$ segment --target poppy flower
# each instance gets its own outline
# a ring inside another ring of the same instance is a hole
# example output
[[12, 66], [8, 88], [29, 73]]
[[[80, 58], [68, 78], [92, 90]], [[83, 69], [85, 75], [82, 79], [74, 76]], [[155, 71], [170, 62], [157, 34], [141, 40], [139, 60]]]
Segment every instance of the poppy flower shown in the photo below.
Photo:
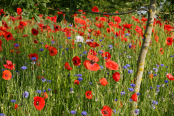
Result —
[[72, 59], [74, 66], [79, 66], [81, 64], [81, 60], [80, 59], [78, 56], [76, 56]]
[[110, 70], [118, 70], [119, 67], [117, 63], [113, 61], [110, 60], [105, 63], [106, 68], [108, 68]]
[[114, 19], [115, 21], [115, 22], [119, 23], [117, 24], [121, 23], [121, 18], [117, 16], [116, 15]]
[[79, 80], [75, 80], [74, 83], [75, 84], [79, 85], [78, 84], [80, 83]]
[[86, 91], [85, 96], [86, 94], [86, 98], [91, 99], [92, 99], [93, 95], [92, 97], [92, 91]]
[[12, 40], [13, 40], [13, 36], [12, 33], [8, 32], [6, 32], [4, 36], [7, 41]]
[[99, 64], [95, 63], [99, 61], [98, 57], [92, 55], [88, 55], [87, 58], [90, 60], [85, 60], [84, 63], [85, 68], [91, 71], [98, 71], [100, 68]]
[[158, 42], [159, 38], [158, 36], [155, 36], [155, 41]]
[[116, 72], [112, 75], [112, 76], [115, 81], [118, 82], [120, 78], [120, 73]]
[[57, 53], [58, 52], [56, 48], [54, 47], [49, 47], [50, 54], [49, 52], [50, 56], [55, 56]]
[[38, 60], [38, 54], [37, 53], [33, 53], [32, 55], [32, 53], [28, 55], [31, 60], [36, 61]]
[[72, 66], [71, 68], [68, 62], [67, 61], [64, 65], [64, 67], [68, 70], [72, 70]]
[[98, 7], [94, 6], [92, 9], [93, 12], [99, 12]]
[[8, 70], [4, 70], [3, 73], [2, 78], [5, 80], [10, 80], [12, 77], [12, 73]]
[[21, 15], [22, 11], [22, 9], [21, 8], [17, 8], [17, 14], [20, 15]]
[[112, 116], [113, 111], [112, 110], [109, 106], [103, 106], [103, 109], [101, 109], [101, 112], [103, 116]]
[[101, 54], [104, 59], [104, 60], [109, 61], [111, 58], [111, 54], [108, 52], [104, 52]]
[[45, 47], [47, 49], [49, 49], [50, 46], [46, 44]]
[[97, 52], [92, 49], [90, 49], [88, 53], [88, 55], [92, 55], [96, 56], [97, 54]]
[[140, 34], [142, 34], [142, 29], [138, 26], [136, 26], [135, 31]]
[[45, 101], [44, 98], [37, 96], [35, 97], [34, 98], [34, 105], [37, 110], [42, 110], [43, 109], [45, 105]]
[[171, 37], [167, 37], [166, 39], [166, 43], [169, 47], [170, 45], [171, 47], [173, 40]]
[[104, 78], [100, 79], [99, 85], [100, 84], [104, 86], [106, 86], [108, 83], [106, 79]]
[[21, 37], [28, 37], [28, 35], [26, 34]]
[[173, 75], [172, 75], [169, 73], [166, 75], [169, 80], [173, 80], [174, 82], [174, 78]]
[[153, 78], [153, 74], [150, 74], [149, 77], [151, 80]]
[[48, 95], [45, 91], [43, 94], [42, 92], [42, 96], [45, 100], [46, 99], [48, 98]]
[[12, 62], [8, 60], [6, 60], [7, 64], [4, 64], [4, 67], [11, 70], [14, 69], [16, 68], [14, 67], [15, 65], [16, 64], [12, 64]]
[[160, 48], [159, 52], [162, 56], [164, 52], [164, 49], [162, 48]]
[[15, 104], [15, 110], [18, 110], [18, 106], [19, 105]]
[[31, 31], [33, 35], [38, 35], [38, 30], [37, 30], [33, 28], [32, 29]]
[[95, 42], [94, 42], [90, 44], [90, 47], [95, 47], [99, 46], [99, 44]]
[[134, 24], [129, 24], [125, 23], [124, 25], [123, 23], [123, 27], [128, 29], [132, 29], [132, 27], [130, 27]]
[[138, 100], [137, 95], [135, 92], [131, 97], [132, 100], [136, 102], [137, 102], [137, 98]]

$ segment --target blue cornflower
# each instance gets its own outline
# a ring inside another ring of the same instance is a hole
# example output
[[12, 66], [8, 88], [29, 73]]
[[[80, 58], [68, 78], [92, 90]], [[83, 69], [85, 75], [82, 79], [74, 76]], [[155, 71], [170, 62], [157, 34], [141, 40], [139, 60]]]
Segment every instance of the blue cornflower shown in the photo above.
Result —
[[53, 44], [56, 42], [52, 41], [50, 42]]
[[127, 72], [132, 74], [133, 70], [127, 70], [129, 71]]
[[160, 65], [156, 64], [157, 68], [159, 68], [159, 66]]
[[98, 51], [99, 55], [100, 54], [104, 53], [102, 51]]
[[70, 91], [73, 91], [72, 87], [71, 89], [70, 87]]
[[23, 96], [26, 98], [29, 96], [29, 92], [25, 91], [22, 95]]
[[43, 48], [40, 48], [39, 51], [43, 51]]
[[98, 40], [101, 41], [102, 41], [102, 39]]
[[127, 34], [126, 32], [125, 36], [129, 36], [128, 32]]
[[104, 39], [104, 37], [101, 38]]
[[156, 92], [160, 92], [159, 88], [156, 88]]
[[76, 80], [82, 81], [83, 79], [84, 78], [80, 77]]
[[161, 64], [161, 66], [164, 66], [164, 64]]
[[80, 48], [82, 45], [79, 45]]
[[59, 46], [59, 48], [62, 48], [62, 46]]
[[49, 89], [48, 87], [48, 91], [51, 91], [50, 87]]
[[38, 90], [35, 92], [40, 94], [41, 92], [41, 90]]
[[43, 90], [43, 92], [46, 92], [46, 90]]
[[115, 37], [117, 37], [116, 34]]
[[51, 80], [47, 80], [47, 82], [51, 83]]
[[89, 82], [89, 84], [92, 84], [92, 82]]
[[31, 60], [36, 60], [36, 57], [31, 57]]
[[68, 48], [65, 49], [68, 50]]
[[122, 90], [121, 95], [127, 94], [123, 91]]
[[108, 73], [107, 73], [108, 75], [110, 74]]
[[159, 86], [161, 85], [157, 85], [157, 88], [161, 87]]
[[141, 95], [139, 94], [141, 93], [137, 93], [137, 96]]
[[115, 101], [118, 101], [118, 99], [115, 99]]
[[0, 112], [0, 116], [7, 116], [5, 114], [1, 113]]
[[41, 44], [44, 44], [44, 42], [41, 42]]
[[68, 39], [71, 39], [71, 37], [68, 37]]
[[165, 79], [165, 83], [168, 83], [170, 81], [166, 80]]
[[44, 78], [42, 78], [41, 81], [44, 82], [47, 80]]
[[99, 67], [102, 69], [105, 67], [101, 66]]
[[157, 76], [157, 74], [154, 74], [154, 76]]
[[87, 114], [87, 112], [86, 111], [82, 111], [81, 115], [86, 116]]
[[77, 74], [78, 77], [82, 77], [82, 74]]
[[138, 115], [139, 113], [139, 109], [135, 109], [135, 114]]
[[127, 66], [123, 66], [124, 69], [127, 69]]
[[103, 45], [100, 46], [103, 47]]
[[174, 57], [174, 55], [170, 55], [170, 57]]
[[15, 47], [18, 47], [19, 45], [20, 44], [15, 44]]
[[72, 27], [71, 23], [69, 26]]
[[17, 101], [16, 100], [11, 99], [12, 104], [13, 103]]
[[111, 45], [109, 45], [109, 48], [112, 49], [114, 47]]
[[127, 89], [131, 92], [135, 90], [132, 88]]
[[158, 72], [158, 69], [157, 68], [153, 68], [154, 71], [157, 72]]
[[62, 52], [62, 56], [64, 53], [65, 52]]
[[129, 47], [130, 48], [133, 46], [130, 44]]
[[4, 71], [6, 69], [1, 69], [1, 71]]
[[135, 87], [135, 84], [131, 83], [130, 86]]
[[87, 54], [87, 51], [84, 51], [83, 54]]
[[130, 67], [130, 65], [128, 64], [125, 65], [128, 67]]
[[150, 87], [151, 90], [153, 87]]
[[77, 111], [73, 110], [69, 113], [74, 114], [76, 114], [76, 112]]
[[157, 105], [159, 103], [156, 101], [151, 102], [155, 105]]
[[26, 66], [22, 66], [21, 68], [22, 70], [26, 70], [28, 68]]
[[94, 39], [91, 39], [91, 41], [94, 41]]

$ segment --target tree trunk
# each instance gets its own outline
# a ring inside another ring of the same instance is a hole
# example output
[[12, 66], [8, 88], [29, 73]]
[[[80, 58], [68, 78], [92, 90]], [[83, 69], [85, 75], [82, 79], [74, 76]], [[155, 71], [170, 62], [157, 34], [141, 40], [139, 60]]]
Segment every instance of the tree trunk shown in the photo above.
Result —
[[[156, 0], [150, 0], [150, 2], [148, 14], [148, 19], [146, 27], [146, 32], [145, 30], [143, 42], [139, 56], [137, 63], [137, 69], [136, 76], [134, 80], [135, 84], [135, 88], [134, 89], [136, 93], [139, 93], [140, 89], [141, 82], [143, 74], [144, 67], [145, 63], [145, 58], [147, 53], [151, 38], [152, 31], [154, 19], [155, 14], [156, 10]], [[132, 104], [133, 112], [134, 112], [133, 115], [135, 115], [134, 109], [135, 110], [137, 107], [137, 102], [134, 102], [133, 100]]]

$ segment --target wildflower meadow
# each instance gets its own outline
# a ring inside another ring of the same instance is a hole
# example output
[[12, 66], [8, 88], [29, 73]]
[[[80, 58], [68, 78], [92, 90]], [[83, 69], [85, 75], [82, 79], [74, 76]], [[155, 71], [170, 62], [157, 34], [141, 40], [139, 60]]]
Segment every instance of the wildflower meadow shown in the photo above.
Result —
[[[143, 35], [146, 28], [147, 17], [140, 17], [135, 13], [130, 13], [122, 16], [94, 15], [90, 17], [84, 13], [80, 14], [74, 14], [74, 24], [70, 24], [63, 18], [62, 22], [57, 23], [57, 16], [51, 17], [43, 14], [39, 14], [40, 22], [36, 22], [34, 19], [28, 19], [22, 15], [22, 9], [17, 7], [16, 16], [6, 16], [1, 19], [0, 30], [0, 65], [1, 69], [0, 74], [0, 104], [0, 116], [88, 116], [127, 116], [131, 115], [132, 102], [137, 102], [139, 106], [133, 111], [136, 115], [145, 116], [174, 116], [174, 58], [174, 40], [173, 25], [168, 24], [159, 18], [154, 18], [151, 40], [146, 57], [143, 77], [141, 81], [140, 93], [136, 93], [134, 80], [137, 67], [137, 62], [143, 40]], [[98, 8], [96, 6], [91, 10], [97, 12]], [[61, 12], [57, 12], [57, 15], [65, 15]], [[3, 9], [0, 9], [0, 14], [4, 13]], [[53, 25], [47, 25], [50, 21]], [[42, 18], [45, 15], [46, 19]], [[81, 9], [79, 12], [83, 12]]]

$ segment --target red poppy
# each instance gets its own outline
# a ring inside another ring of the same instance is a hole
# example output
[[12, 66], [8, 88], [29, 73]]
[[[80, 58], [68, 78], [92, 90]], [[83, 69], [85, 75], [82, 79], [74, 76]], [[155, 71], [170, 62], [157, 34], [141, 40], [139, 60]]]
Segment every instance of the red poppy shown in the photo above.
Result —
[[37, 61], [38, 59], [38, 54], [37, 53], [33, 53], [32, 55], [32, 53], [28, 55], [30, 59], [33, 57], [37, 58], [36, 59], [32, 61]]
[[71, 68], [68, 62], [67, 61], [64, 65], [67, 70], [72, 70], [72, 66]]
[[106, 79], [104, 78], [100, 79], [100, 83], [99, 81], [98, 83], [104, 86], [106, 86], [108, 83]]
[[170, 45], [171, 47], [173, 40], [171, 37], [167, 37], [166, 39], [166, 43], [169, 47]]
[[34, 43], [37, 44], [39, 42], [35, 39], [34, 38]]
[[2, 44], [2, 40], [0, 38], [0, 47]]
[[86, 93], [85, 94], [88, 99], [92, 99], [93, 95], [92, 97], [92, 91], [86, 91]]
[[33, 28], [32, 29], [31, 31], [33, 35], [38, 35], [38, 30], [37, 30]]
[[4, 9], [0, 9], [0, 15], [3, 14], [4, 14], [6, 13], [2, 10]]
[[21, 37], [28, 37], [28, 35], [26, 34]]
[[99, 61], [98, 57], [92, 55], [88, 55], [87, 58], [90, 60], [85, 60], [84, 63], [85, 68], [91, 71], [98, 71], [100, 68], [99, 64], [95, 63]]
[[121, 23], [121, 18], [117, 16], [116, 15], [114, 19], [115, 21], [115, 22], [119, 23], [117, 24]]
[[99, 46], [99, 44], [95, 42], [94, 42], [90, 44], [90, 47], [95, 47]]
[[130, 27], [134, 24], [129, 24], [125, 23], [124, 25], [123, 23], [123, 27], [128, 29], [132, 29], [132, 27]]
[[92, 49], [90, 49], [88, 53], [88, 55], [92, 55], [96, 56], [97, 54], [97, 52]]
[[22, 28], [23, 27], [27, 26], [27, 22], [24, 21], [20, 21], [19, 24]]
[[15, 110], [18, 110], [18, 106], [19, 105], [15, 104]]
[[115, 81], [118, 82], [120, 78], [120, 73], [116, 72], [112, 75], [112, 76]]
[[101, 112], [103, 116], [112, 116], [113, 111], [112, 110], [109, 106], [103, 106], [103, 109], [101, 109]]
[[155, 36], [155, 41], [158, 42], [159, 38], [158, 36]]
[[8, 60], [6, 60], [7, 64], [4, 64], [4, 67], [8, 69], [12, 69], [11, 70], [16, 68], [14, 67], [15, 65], [16, 64], [12, 64], [12, 62]]
[[21, 15], [22, 11], [22, 9], [21, 8], [17, 8], [17, 14], [20, 15]]
[[37, 96], [35, 97], [34, 98], [34, 105], [37, 110], [42, 110], [43, 109], [45, 105], [45, 101], [44, 98]]
[[3, 73], [2, 78], [5, 80], [10, 80], [12, 77], [12, 73], [8, 70], [4, 70]]
[[153, 74], [150, 74], [149, 77], [151, 80], [153, 78]]
[[6, 32], [4, 36], [7, 41], [12, 40], [13, 40], [13, 36], [12, 33], [8, 32]]
[[72, 60], [74, 65], [77, 66], [79, 66], [81, 63], [81, 61], [79, 57], [77, 56], [75, 56]]
[[106, 29], [107, 33], [110, 33], [111, 32], [110, 28], [108, 28]]
[[111, 54], [108, 52], [104, 52], [101, 54], [104, 59], [104, 60], [109, 61], [111, 58]]
[[140, 34], [142, 34], [142, 29], [138, 26], [136, 26], [135, 31]]
[[80, 83], [79, 80], [75, 80], [74, 83], [75, 84], [79, 85], [78, 84]]
[[131, 97], [132, 100], [136, 102], [137, 102], [137, 98], [138, 100], [137, 95], [135, 92]]
[[159, 24], [161, 28], [162, 24], [160, 20], [159, 20], [155, 22], [157, 23], [155, 24]]
[[42, 96], [45, 100], [46, 99], [48, 98], [48, 95], [45, 91], [43, 94], [42, 92]]
[[106, 68], [108, 68], [110, 70], [118, 70], [119, 67], [117, 63], [113, 61], [110, 60], [105, 63]]
[[166, 75], [169, 80], [173, 80], [174, 82], [174, 78], [173, 75], [172, 75], [169, 73]]
[[92, 9], [93, 12], [99, 12], [98, 7], [94, 6]]
[[47, 49], [49, 49], [50, 46], [46, 44], [45, 47]]
[[49, 52], [50, 56], [55, 56], [57, 53], [58, 52], [56, 48], [51, 46], [49, 48], [50, 54]]
[[162, 56], [164, 52], [164, 49], [162, 48], [160, 48], [159, 52]]

